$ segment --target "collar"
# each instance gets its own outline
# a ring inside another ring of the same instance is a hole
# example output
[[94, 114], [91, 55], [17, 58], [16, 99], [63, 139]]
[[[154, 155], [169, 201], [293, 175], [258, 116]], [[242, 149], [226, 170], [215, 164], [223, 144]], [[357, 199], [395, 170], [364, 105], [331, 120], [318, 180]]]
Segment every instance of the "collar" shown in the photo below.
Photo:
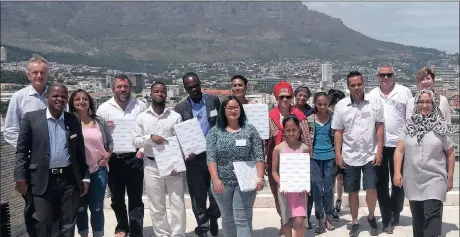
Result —
[[30, 85], [28, 87], [28, 94], [29, 96], [38, 95], [42, 95], [46, 94], [46, 92], [48, 88], [47, 84], [45, 87], [45, 90], [43, 94], [38, 93], [33, 87], [34, 86]]
[[[348, 97], [350, 101], [349, 101], [348, 105], [350, 105], [354, 104], [359, 105], [355, 103], [353, 99], [351, 93], [349, 97]], [[368, 96], [367, 97], [365, 92], [363, 95], [363, 99], [361, 103], [363, 102], [367, 102], [369, 101]]]
[[[113, 95], [108, 101], [108, 103], [115, 107], [120, 109], [123, 110], [117, 103]], [[131, 95], [131, 96], [129, 100], [128, 105], [127, 104], [126, 109], [130, 107], [131, 104], [135, 102], [136, 99]]]
[[[47, 120], [50, 119], [55, 119], [51, 114], [49, 110], [49, 108], [47, 108], [46, 111], [46, 116]], [[64, 118], [64, 110], [58, 119], [59, 120], [63, 120]]]
[[162, 114], [157, 114], [154, 110], [152, 106], [151, 104], [146, 111], [152, 114], [157, 117], [161, 117], [161, 116], [165, 115], [165, 116], [169, 114], [171, 109], [170, 108], [166, 108], [166, 106]]
[[379, 95], [384, 98], [388, 99], [392, 97], [394, 94], [398, 93], [398, 85], [395, 81], [395, 84], [394, 84], [392, 89], [388, 95], [386, 97], [383, 93], [379, 85], [378, 88], [377, 86], [379, 93]]
[[204, 104], [205, 104], [206, 100], [205, 96], [207, 95], [204, 93], [202, 93], [202, 98], [200, 102], [199, 103], [195, 103], [190, 97], [189, 95], [188, 99], [191, 105]]

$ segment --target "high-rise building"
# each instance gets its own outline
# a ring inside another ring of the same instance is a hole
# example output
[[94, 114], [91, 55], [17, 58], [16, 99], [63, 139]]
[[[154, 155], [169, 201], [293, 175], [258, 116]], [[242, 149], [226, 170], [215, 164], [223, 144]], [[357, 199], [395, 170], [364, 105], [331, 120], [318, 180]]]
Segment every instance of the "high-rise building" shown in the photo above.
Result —
[[1, 53], [0, 57], [2, 62], [8, 61], [7, 60], [7, 49], [5, 47], [1, 47], [1, 51], [0, 55]]
[[332, 83], [332, 65], [328, 63], [324, 63], [326, 64], [322, 64], [322, 77], [321, 81], [325, 82]]
[[137, 93], [143, 92], [142, 91], [145, 87], [145, 80], [143, 74], [137, 73], [129, 75], [128, 76], [132, 84], [133, 91]]

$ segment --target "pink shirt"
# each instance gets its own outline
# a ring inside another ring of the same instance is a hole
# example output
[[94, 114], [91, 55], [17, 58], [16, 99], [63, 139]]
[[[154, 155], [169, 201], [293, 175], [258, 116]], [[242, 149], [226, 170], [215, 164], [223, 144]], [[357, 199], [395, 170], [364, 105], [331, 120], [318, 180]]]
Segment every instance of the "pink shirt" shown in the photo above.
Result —
[[82, 128], [85, 146], [85, 152], [87, 164], [88, 164], [90, 173], [93, 173], [97, 171], [99, 167], [98, 162], [102, 157], [108, 154], [104, 147], [102, 135], [98, 124], [95, 122], [94, 126], [90, 127]]

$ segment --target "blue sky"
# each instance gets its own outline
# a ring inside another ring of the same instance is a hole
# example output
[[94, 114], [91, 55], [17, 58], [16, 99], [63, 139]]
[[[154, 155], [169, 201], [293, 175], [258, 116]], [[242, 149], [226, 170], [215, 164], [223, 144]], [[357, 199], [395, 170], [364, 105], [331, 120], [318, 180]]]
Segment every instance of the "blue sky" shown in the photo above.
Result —
[[347, 27], [360, 32], [375, 39], [399, 43], [407, 45], [435, 48], [451, 53], [459, 52], [459, 2], [303, 2], [311, 10], [318, 11], [342, 20]]

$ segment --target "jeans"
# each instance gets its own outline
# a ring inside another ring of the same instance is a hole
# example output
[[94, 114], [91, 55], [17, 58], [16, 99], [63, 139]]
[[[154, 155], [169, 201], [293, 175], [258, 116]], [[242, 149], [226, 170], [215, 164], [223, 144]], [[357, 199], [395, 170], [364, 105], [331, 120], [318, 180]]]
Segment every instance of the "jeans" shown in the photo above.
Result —
[[253, 208], [257, 191], [241, 192], [238, 184], [233, 184], [231, 185], [224, 185], [224, 192], [221, 194], [215, 193], [212, 186], [210, 186], [221, 213], [222, 223], [222, 230], [224, 234], [224, 237], [252, 237], [252, 224]]
[[311, 168], [312, 194], [315, 205], [315, 217], [319, 220], [324, 218], [324, 213], [327, 215], [332, 215], [333, 207], [332, 208], [333, 198], [333, 188], [335, 177], [334, 173], [335, 165], [335, 159], [323, 160], [311, 159]]
[[88, 192], [85, 196], [81, 197], [79, 206], [77, 214], [77, 223], [78, 233], [81, 235], [88, 235], [89, 231], [88, 220], [88, 216], [87, 211], [89, 207], [91, 214], [91, 224], [93, 232], [93, 236], [97, 237], [104, 236], [104, 212], [103, 207], [105, 195], [108, 179], [108, 172], [107, 167], [100, 167], [98, 170], [90, 175], [90, 183]]

